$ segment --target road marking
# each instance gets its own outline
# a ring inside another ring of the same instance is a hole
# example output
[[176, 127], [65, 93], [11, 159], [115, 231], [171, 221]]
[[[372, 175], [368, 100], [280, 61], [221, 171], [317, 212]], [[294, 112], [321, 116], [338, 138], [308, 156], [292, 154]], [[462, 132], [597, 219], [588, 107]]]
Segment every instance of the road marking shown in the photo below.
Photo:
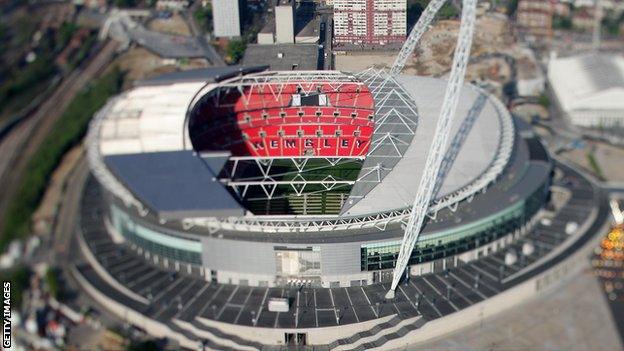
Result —
[[446, 300], [456, 311], [460, 309], [450, 300], [445, 297], [447, 296], [439, 292], [436, 287], [427, 280], [425, 276], [422, 276], [423, 281], [426, 283], [432, 288], [445, 300]]
[[360, 321], [355, 308], [354, 307], [353, 303], [351, 299], [347, 289], [345, 287], [345, 292], [349, 301], [350, 305], [354, 312], [356, 319], [356, 320], [359, 324], [359, 320]]
[[315, 315], [315, 319], [316, 327], [318, 327], [318, 317], [317, 310], [318, 310], [316, 306], [317, 306], [316, 291], [316, 289], [314, 289], [313, 292], [314, 305]]
[[261, 303], [256, 314], [253, 326], [256, 326], [260, 317], [261, 312], [262, 313], [266, 299], [266, 298], [268, 294], [269, 288], [267, 287]]
[[487, 300], [487, 296], [486, 296], [477, 289], [479, 288], [475, 288], [471, 286], [465, 282], [458, 276], [454, 273], [453, 272], [449, 272], [449, 274], [453, 277], [459, 282], [467, 288], [470, 289], [476, 293], [485, 300], [486, 298]]
[[204, 313], [205, 311], [210, 305], [215, 298], [220, 292], [223, 288], [224, 285], [219, 285], [217, 289], [212, 295], [210, 299], [208, 301], [203, 307], [198, 315], [200, 316], [204, 316]]
[[437, 307], [432, 303], [428, 300], [427, 296], [422, 296], [424, 295], [423, 292], [410, 280], [407, 282], [410, 284], [417, 290], [421, 298], [424, 299], [425, 302], [431, 306], [438, 315], [440, 317], [444, 316], [443, 315]]
[[411, 300], [408, 296], [404, 291], [401, 286], [402, 285], [398, 285], [399, 289], [401, 292], [406, 298], [406, 299], [419, 315], [420, 313], [419, 314], [418, 309], [414, 303]]
[[199, 297], [205, 291], [207, 290], [210, 285], [210, 283], [206, 283], [189, 301], [186, 306], [183, 307], [183, 308], [178, 315], [179, 316], [186, 312], [186, 309], [190, 307]]
[[240, 310], [235, 319], [233, 324], [237, 324], [241, 314], [242, 314], [243, 308], [247, 303], [254, 289], [252, 288], [250, 288], [249, 292], [242, 305]]
[[377, 312], [373, 306], [363, 287], [360, 287], [366, 299], [367, 300], [370, 307], [377, 319], [379, 316]]

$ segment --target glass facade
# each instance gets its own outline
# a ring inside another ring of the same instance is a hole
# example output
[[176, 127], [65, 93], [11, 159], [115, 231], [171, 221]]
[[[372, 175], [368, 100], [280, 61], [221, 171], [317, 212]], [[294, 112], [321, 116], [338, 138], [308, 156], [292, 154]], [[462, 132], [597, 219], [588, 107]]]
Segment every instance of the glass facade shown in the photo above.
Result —
[[[430, 235], [418, 241], [409, 260], [410, 265], [418, 264], [456, 255], [476, 248], [498, 239], [520, 227], [540, 209], [546, 193], [547, 185], [541, 187], [525, 200], [518, 202], [505, 210], [470, 224]], [[362, 244], [361, 249], [361, 271], [371, 271], [394, 268], [401, 245], [401, 240], [368, 244]]]
[[136, 245], [144, 250], [161, 257], [181, 262], [198, 265], [202, 264], [201, 256], [202, 248], [200, 241], [183, 238], [168, 234], [164, 234], [153, 230], [135, 222], [129, 215], [114, 205], [111, 205], [111, 222], [114, 228], [129, 242]]

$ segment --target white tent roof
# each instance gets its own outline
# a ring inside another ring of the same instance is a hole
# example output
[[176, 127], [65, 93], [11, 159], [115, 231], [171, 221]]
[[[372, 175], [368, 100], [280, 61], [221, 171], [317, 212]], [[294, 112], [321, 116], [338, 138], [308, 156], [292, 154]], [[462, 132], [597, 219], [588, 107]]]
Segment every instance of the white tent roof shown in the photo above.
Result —
[[549, 80], [563, 110], [567, 112], [575, 110], [624, 110], [624, 57], [617, 55], [595, 54], [589, 54], [573, 57], [552, 59], [549, 64]]
[[103, 122], [100, 137], [100, 148], [103, 155], [183, 150], [183, 139], [188, 137], [184, 132], [184, 120], [187, 107], [195, 94], [206, 83], [200, 82], [184, 82], [167, 85], [137, 87], [125, 93], [117, 99], [111, 111]]

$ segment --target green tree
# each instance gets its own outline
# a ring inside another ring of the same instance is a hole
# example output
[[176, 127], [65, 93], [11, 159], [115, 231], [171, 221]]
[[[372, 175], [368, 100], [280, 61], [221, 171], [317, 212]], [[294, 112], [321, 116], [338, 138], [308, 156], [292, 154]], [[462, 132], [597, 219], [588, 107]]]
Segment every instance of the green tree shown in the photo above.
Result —
[[207, 6], [198, 8], [193, 14], [195, 20], [202, 29], [203, 30], [208, 32], [212, 30], [212, 9], [209, 3]]
[[553, 28], [556, 29], [568, 30], [572, 29], [573, 25], [571, 19], [568, 17], [564, 17], [555, 15], [554, 17], [553, 15]]
[[231, 63], [237, 63], [243, 56], [246, 49], [246, 44], [244, 41], [240, 40], [233, 40], [228, 43], [227, 52], [227, 54], [229, 58]]
[[518, 4], [518, 0], [508, 0], [506, 8], [507, 8], [507, 13], [510, 17], [514, 16], [517, 10]]
[[50, 176], [66, 152], [80, 141], [86, 132], [90, 120], [93, 114], [104, 105], [109, 97], [117, 92], [121, 86], [123, 76], [119, 69], [114, 69], [109, 73], [97, 79], [79, 93], [75, 97], [51, 130], [33, 156], [28, 162], [24, 175], [17, 186], [17, 190], [10, 202], [0, 236], [0, 249], [4, 249], [12, 239], [28, 236], [30, 228], [30, 219], [46, 189]]
[[443, 19], [450, 19], [459, 17], [459, 12], [457, 8], [453, 5], [449, 3], [445, 3], [447, 4], [443, 5], [438, 14], [438, 18]]
[[120, 8], [131, 8], [136, 6], [136, 1], [134, 0], [115, 0], [114, 2], [115, 6], [119, 7]]
[[546, 108], [550, 107], [551, 102], [550, 101], [549, 97], [545, 94], [541, 94], [538, 98], [538, 103], [542, 106]]
[[130, 343], [126, 349], [126, 351], [158, 351], [161, 349], [156, 342], [152, 340], [147, 340], [149, 341], [134, 342]]
[[61, 294], [59, 281], [58, 277], [59, 271], [53, 267], [49, 267], [45, 275], [45, 281], [48, 291], [52, 297], [56, 298], [60, 298], [62, 294]]
[[23, 298], [23, 294], [26, 289], [28, 289], [30, 282], [31, 271], [25, 266], [19, 266], [15, 267], [8, 271], [4, 271], [0, 272], [0, 279], [11, 282], [11, 300], [12, 306], [21, 306]]
[[58, 30], [56, 34], [55, 42], [56, 50], [60, 50], [66, 46], [76, 31], [77, 31], [78, 27], [75, 23], [71, 22], [64, 22]]

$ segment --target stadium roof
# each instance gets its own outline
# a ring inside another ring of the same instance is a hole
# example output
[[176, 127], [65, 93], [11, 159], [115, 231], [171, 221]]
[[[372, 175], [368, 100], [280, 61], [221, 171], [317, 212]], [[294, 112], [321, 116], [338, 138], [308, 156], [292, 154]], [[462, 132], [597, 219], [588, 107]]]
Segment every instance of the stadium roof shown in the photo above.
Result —
[[112, 155], [105, 157], [106, 164], [117, 177], [144, 203], [157, 212], [162, 219], [182, 219], [191, 217], [212, 216], [242, 216], [245, 211], [216, 178], [215, 168], [220, 168], [230, 155], [219, 155], [210, 158], [200, 157], [191, 151], [175, 151], [171, 152], [140, 153], [120, 155]]
[[[357, 215], [410, 206], [417, 192], [420, 178], [424, 170], [427, 154], [434, 135], [446, 85], [445, 81], [433, 78], [406, 76], [400, 76], [397, 80], [415, 103], [418, 109], [418, 116], [409, 116], [408, 112], [403, 115], [418, 122], [412, 138], [402, 141], [408, 145], [401, 157], [378, 159], [373, 157], [375, 141], [372, 142], [373, 150], [368, 155], [363, 168], [363, 172], [379, 163], [378, 173], [369, 173], [366, 179], [361, 176], [360, 182], [355, 185], [342, 214]], [[471, 184], [490, 169], [495, 162], [509, 153], [511, 148], [511, 141], [503, 139], [505, 129], [513, 129], [510, 117], [506, 111], [498, 108], [486, 94], [465, 86], [462, 93], [451, 133], [451, 146], [452, 160], [447, 156], [450, 163], [447, 172], [441, 172], [443, 182], [437, 194], [437, 198], [441, 198]], [[405, 134], [410, 126], [396, 121], [376, 126], [393, 135]], [[388, 138], [377, 143], [386, 147], [385, 155], [396, 155], [392, 141]], [[376, 112], [378, 123], [384, 112], [384, 108], [377, 100]], [[398, 97], [392, 98], [392, 108], [398, 108], [401, 101]], [[375, 182], [369, 178], [381, 174], [383, 180]], [[384, 82], [384, 90], [394, 89], [389, 82]], [[397, 150], [401, 143], [395, 141]], [[374, 79], [368, 84], [376, 84]]]
[[[375, 98], [375, 129], [370, 148], [357, 181], [339, 218], [371, 217], [391, 213], [393, 219], [405, 216], [415, 195], [434, 131], [444, 93], [445, 81], [431, 78], [409, 76], [389, 77], [382, 72], [371, 70], [354, 76], [335, 71], [283, 72], [262, 72], [224, 81], [220, 85], [253, 84], [328, 80], [338, 82], [362, 81], [369, 86]], [[185, 117], [188, 106], [200, 96], [214, 88], [217, 83], [206, 85], [202, 82], [179, 82], [170, 77], [172, 83], [138, 86], [112, 100], [97, 115], [90, 128], [89, 159], [98, 180], [123, 201], [140, 207], [147, 190], [141, 198], [121, 175], [127, 173], [118, 169], [113, 175], [107, 168], [111, 156], [191, 150], [185, 127]], [[431, 211], [436, 211], [464, 199], [489, 185], [500, 174], [507, 163], [513, 144], [513, 124], [508, 113], [498, 100], [489, 98], [474, 87], [465, 87], [461, 96], [457, 119], [451, 133], [451, 157], [446, 160], [447, 168], [437, 201]], [[190, 163], [181, 163], [177, 168], [188, 167], [209, 177], [214, 173], [205, 167], [201, 169]], [[164, 212], [201, 214], [192, 208], [181, 210], [164, 206]], [[212, 197], [207, 192], [188, 192], [189, 197]], [[250, 221], [271, 220], [270, 216], [253, 216]], [[131, 162], [121, 162], [118, 167], [134, 167]], [[128, 176], [139, 171], [129, 170]], [[211, 218], [219, 216], [216, 210]], [[182, 172], [180, 180], [188, 173]]]
[[243, 64], [261, 64], [270, 66], [270, 70], [279, 71], [304, 70], [314, 70], [318, 69], [319, 63], [319, 49], [317, 44], [272, 44], [268, 45], [252, 44], [247, 47], [243, 60]]
[[196, 82], [213, 83], [236, 76], [236, 75], [262, 71], [268, 69], [268, 66], [227, 66], [223, 67], [215, 67], [178, 71], [163, 74], [136, 82], [135, 86], [144, 86], [167, 85], [178, 83]]
[[[491, 185], [486, 192], [474, 198], [471, 202], [465, 201], [460, 203], [454, 208], [446, 208], [438, 212], [435, 219], [428, 218], [427, 223], [422, 232], [422, 238], [429, 238], [434, 237], [451, 228], [466, 225], [471, 225], [487, 217], [495, 214], [514, 204], [524, 201], [534, 193], [548, 178], [552, 167], [545, 149], [527, 125], [519, 119], [515, 119], [517, 129], [529, 131], [514, 139], [514, 151], [502, 175], [497, 182]], [[387, 226], [382, 232], [377, 228], [365, 228], [347, 231], [341, 228], [329, 231], [322, 231], [317, 233], [308, 231], [292, 231], [288, 233], [280, 233], [281, 238], [291, 243], [306, 244], [317, 243], [320, 237], [324, 243], [337, 243], [359, 241], [387, 240], [393, 238], [399, 240], [405, 231], [400, 225]], [[231, 239], [258, 241], [271, 241], [276, 239], [275, 232], [245, 231], [242, 225], [225, 229], [219, 231]], [[161, 225], [174, 230], [187, 230], [181, 222], [170, 221]], [[210, 233], [210, 229], [201, 225], [197, 225], [191, 230], [196, 233]], [[159, 220], [157, 216], [148, 213], [145, 218], [154, 221]]]
[[558, 58], [550, 61], [548, 69], [548, 75], [550, 83], [564, 111], [579, 110], [624, 110], [624, 57], [619, 55], [597, 54], [589, 54], [565, 58]]

